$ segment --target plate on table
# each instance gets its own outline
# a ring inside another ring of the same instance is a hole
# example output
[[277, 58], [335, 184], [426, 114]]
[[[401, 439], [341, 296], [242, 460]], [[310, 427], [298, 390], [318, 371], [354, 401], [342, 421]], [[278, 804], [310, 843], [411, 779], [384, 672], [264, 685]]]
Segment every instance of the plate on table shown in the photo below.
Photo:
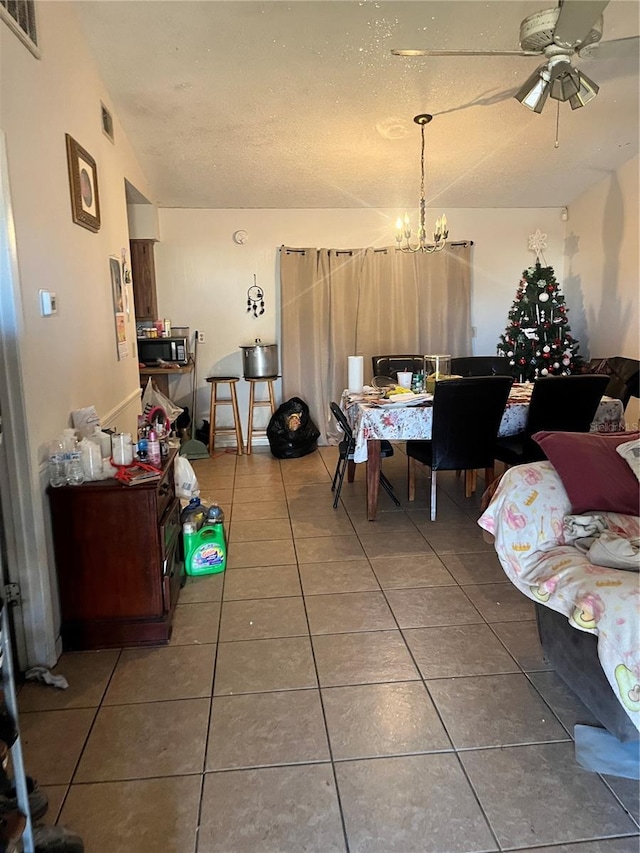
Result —
[[424, 404], [433, 400], [433, 394], [426, 393], [416, 394], [411, 393], [406, 395], [402, 394], [394, 395], [393, 399], [383, 399], [374, 404], [379, 407], [386, 408], [399, 408]]

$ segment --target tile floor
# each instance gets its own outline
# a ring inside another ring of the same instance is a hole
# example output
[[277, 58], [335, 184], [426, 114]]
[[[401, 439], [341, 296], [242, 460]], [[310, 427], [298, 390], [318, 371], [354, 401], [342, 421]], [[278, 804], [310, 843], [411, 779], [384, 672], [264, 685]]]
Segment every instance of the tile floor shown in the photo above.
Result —
[[57, 668], [71, 684], [64, 693], [35, 683], [23, 686], [19, 695], [27, 768], [49, 792], [49, 816], [83, 835], [88, 853], [457, 853], [542, 849], [549, 853], [638, 853], [638, 783], [584, 772], [574, 761], [572, 724], [592, 718], [544, 662], [537, 638], [532, 604], [510, 585], [476, 524], [479, 496], [465, 501], [456, 475], [439, 475], [438, 521], [428, 521], [428, 480], [421, 475], [416, 503], [405, 502], [406, 459], [400, 447], [383, 465], [403, 504], [398, 510], [383, 492], [377, 522], [366, 521], [363, 470], [344, 488], [340, 507], [333, 511], [330, 484], [336, 449], [326, 448], [303, 459], [278, 462], [268, 452], [239, 457], [227, 453], [195, 464], [205, 504], [216, 498], [226, 510], [230, 547], [226, 574], [190, 580], [182, 591], [169, 647], [64, 654]]

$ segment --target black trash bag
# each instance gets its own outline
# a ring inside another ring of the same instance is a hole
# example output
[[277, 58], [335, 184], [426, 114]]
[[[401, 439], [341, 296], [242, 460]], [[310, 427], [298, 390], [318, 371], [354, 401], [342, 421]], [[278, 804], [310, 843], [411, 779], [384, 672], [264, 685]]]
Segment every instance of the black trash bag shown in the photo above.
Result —
[[301, 398], [294, 397], [281, 404], [272, 416], [267, 427], [267, 436], [273, 456], [280, 459], [297, 458], [309, 454], [317, 449], [317, 442], [320, 432], [310, 417], [307, 404]]
[[209, 421], [205, 419], [203, 422], [202, 427], [196, 429], [195, 434], [195, 438], [206, 445], [208, 447], [209, 440], [210, 426]]

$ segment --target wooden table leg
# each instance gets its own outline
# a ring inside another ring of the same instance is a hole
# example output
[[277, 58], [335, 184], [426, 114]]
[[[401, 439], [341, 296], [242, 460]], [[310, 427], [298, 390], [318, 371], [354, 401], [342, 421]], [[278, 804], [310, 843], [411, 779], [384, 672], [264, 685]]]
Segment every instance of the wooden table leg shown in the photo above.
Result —
[[367, 445], [368, 452], [366, 481], [367, 483], [367, 516], [369, 521], [374, 521], [376, 518], [381, 464], [380, 451], [380, 440], [368, 440]]
[[349, 460], [347, 466], [347, 478], [349, 483], [353, 483], [355, 479], [356, 464], [353, 460]]

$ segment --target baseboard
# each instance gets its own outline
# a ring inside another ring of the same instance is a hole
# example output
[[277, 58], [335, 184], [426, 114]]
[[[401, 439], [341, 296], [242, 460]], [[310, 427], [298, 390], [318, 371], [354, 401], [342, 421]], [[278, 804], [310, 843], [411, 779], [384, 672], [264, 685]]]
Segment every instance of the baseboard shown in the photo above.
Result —
[[[142, 389], [138, 387], [108, 412], [101, 416], [100, 420], [101, 428], [112, 428], [116, 420], [123, 416], [132, 405], [140, 401], [142, 394]], [[137, 411], [140, 411], [139, 406]]]

